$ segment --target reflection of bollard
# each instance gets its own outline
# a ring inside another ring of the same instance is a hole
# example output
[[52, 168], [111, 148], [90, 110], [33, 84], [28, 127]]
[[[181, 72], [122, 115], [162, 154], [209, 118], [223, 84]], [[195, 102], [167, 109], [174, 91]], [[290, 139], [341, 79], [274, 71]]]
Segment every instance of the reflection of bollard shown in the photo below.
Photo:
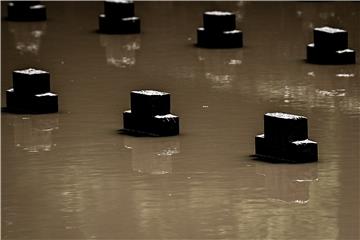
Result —
[[23, 70], [17, 70], [13, 72], [13, 88], [6, 90], [7, 108], [7, 112], [29, 114], [49, 113], [58, 112], [58, 98], [57, 94], [51, 93], [50, 90], [50, 74], [45, 71], [30, 68]]
[[258, 163], [256, 166], [256, 173], [260, 175], [264, 176], [265, 182], [265, 188], [269, 197], [271, 198], [288, 202], [292, 202], [301, 204], [306, 203], [310, 200], [309, 192], [311, 183], [318, 178], [317, 169], [317, 164], [284, 165], [272, 164], [266, 164]]
[[211, 88], [216, 89], [223, 90], [230, 89], [233, 84], [233, 80], [236, 76], [236, 72], [238, 68], [242, 63], [243, 59], [243, 51], [231, 51], [220, 49], [216, 49], [212, 51], [207, 50], [200, 47], [197, 51], [198, 59], [202, 66], [204, 71], [205, 77], [211, 83]]
[[29, 53], [34, 54], [38, 54], [40, 48], [41, 40], [46, 31], [47, 22], [32, 22], [21, 24], [16, 23], [18, 22], [8, 22], [9, 30], [11, 33], [13, 35], [16, 49], [22, 54]]
[[124, 131], [130, 133], [137, 134], [141, 134], [153, 136], [170, 136], [179, 134], [179, 117], [171, 114], [170, 111], [170, 94], [168, 93], [150, 90], [131, 91], [131, 110], [128, 110], [123, 113], [123, 117]]
[[52, 139], [52, 135], [54, 130], [58, 129], [59, 123], [58, 114], [51, 114], [49, 115], [20, 116], [14, 116], [14, 120], [12, 124], [14, 132], [14, 145], [23, 149], [30, 152], [50, 151], [55, 144], [53, 143]]
[[266, 113], [264, 117], [264, 133], [255, 137], [255, 149], [256, 155], [262, 158], [283, 162], [291, 162], [295, 163], [312, 162], [318, 160], [317, 151], [317, 143], [308, 139], [307, 124], [307, 118], [295, 115], [283, 113]]
[[354, 50], [348, 48], [348, 35], [347, 31], [340, 29], [328, 27], [323, 27], [319, 28], [314, 28], [314, 43], [307, 44], [307, 60], [309, 63], [322, 64], [355, 64], [356, 60], [356, 55]]
[[104, 2], [104, 14], [99, 14], [99, 30], [101, 33], [114, 34], [123, 34], [140, 33], [140, 19], [134, 16], [134, 2], [130, 0], [109, 0]]
[[234, 13], [217, 11], [208, 11], [203, 14], [203, 21], [204, 27], [197, 28], [197, 46], [207, 48], [239, 48], [243, 46], [243, 36], [242, 31], [236, 30], [236, 17]]
[[100, 37], [100, 42], [101, 46], [105, 47], [107, 63], [116, 67], [122, 67], [120, 68], [130, 67], [136, 64], [136, 51], [140, 49], [141, 44], [139, 35], [114, 36], [111, 36], [102, 34], [98, 37]]
[[15, 21], [42, 21], [46, 20], [47, 16], [46, 15], [46, 8], [43, 4], [42, 6], [39, 1], [15, 1], [8, 3], [8, 20]]
[[129, 149], [131, 149], [132, 167], [134, 172], [153, 174], [155, 175], [160, 174], [167, 174], [172, 173], [172, 161], [174, 157], [173, 155], [180, 153], [180, 144], [178, 139], [147, 138], [136, 138], [128, 137], [124, 139], [124, 146]]

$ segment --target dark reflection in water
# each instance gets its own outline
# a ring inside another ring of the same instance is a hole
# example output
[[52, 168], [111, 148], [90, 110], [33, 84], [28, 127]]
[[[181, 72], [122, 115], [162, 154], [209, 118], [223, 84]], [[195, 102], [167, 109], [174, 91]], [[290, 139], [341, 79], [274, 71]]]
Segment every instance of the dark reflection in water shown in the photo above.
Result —
[[173, 155], [180, 153], [180, 141], [176, 138], [146, 138], [128, 137], [124, 137], [124, 148], [131, 149], [132, 167], [133, 171], [140, 173], [155, 174], [153, 175], [164, 174], [170, 174], [173, 172], [172, 163], [174, 157]]
[[107, 35], [101, 34], [99, 37], [101, 46], [105, 48], [106, 56], [106, 60], [108, 64], [117, 67], [125, 68], [130, 67], [136, 64], [136, 51], [140, 49], [141, 45], [141, 39], [139, 35]]
[[53, 131], [58, 130], [59, 126], [59, 119], [58, 114], [49, 114], [45, 115], [17, 115], [9, 116], [10, 119], [9, 124], [12, 126], [14, 135], [14, 145], [26, 151], [31, 152], [50, 151], [57, 145], [53, 141]]
[[45, 22], [12, 22], [8, 21], [8, 29], [12, 35], [14, 39], [15, 47], [20, 54], [24, 54], [28, 53], [37, 55], [39, 53], [42, 39], [46, 33], [47, 23]]

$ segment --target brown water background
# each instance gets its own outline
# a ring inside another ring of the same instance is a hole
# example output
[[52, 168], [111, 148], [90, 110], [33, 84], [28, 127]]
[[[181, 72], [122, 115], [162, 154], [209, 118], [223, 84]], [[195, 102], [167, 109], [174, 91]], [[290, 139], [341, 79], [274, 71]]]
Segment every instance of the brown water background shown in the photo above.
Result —
[[[2, 106], [6, 105], [4, 91], [12, 86], [11, 72], [16, 69], [34, 67], [50, 71], [53, 91], [59, 94], [60, 113], [44, 115], [17, 115], [2, 113], [1, 154], [2, 168], [2, 239], [172, 239], [359, 239], [359, 148], [360, 92], [359, 65], [325, 66], [304, 63], [306, 44], [312, 42], [312, 27], [328, 25], [344, 28], [349, 31], [349, 46], [357, 51], [357, 63], [360, 55], [360, 2], [136, 2], [136, 13], [142, 20], [142, 33], [137, 35], [115, 36], [97, 34], [97, 15], [103, 11], [102, 2], [48, 2], [48, 21], [35, 23], [18, 23], [1, 20], [1, 68]], [[263, 114], [270, 111], [279, 111], [308, 116], [310, 138], [319, 143], [319, 163], [296, 165], [264, 163], [252, 160], [255, 135], [263, 132]], [[156, 89], [172, 93], [172, 113], [181, 116], [181, 136], [166, 138], [137, 138], [116, 134], [122, 126], [122, 112], [130, 107], [130, 91], [136, 89]], [[244, 48], [225, 50], [196, 49], [196, 28], [202, 25], [202, 12], [214, 9], [237, 12], [237, 27], [244, 32]], [[6, 16], [5, 5], [2, 1], [2, 14]]]

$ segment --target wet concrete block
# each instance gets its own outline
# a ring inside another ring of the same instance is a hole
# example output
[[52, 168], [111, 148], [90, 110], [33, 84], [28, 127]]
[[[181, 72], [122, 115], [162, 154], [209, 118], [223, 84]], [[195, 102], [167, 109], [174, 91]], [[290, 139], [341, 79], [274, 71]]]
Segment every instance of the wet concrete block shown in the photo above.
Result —
[[58, 95], [54, 93], [48, 92], [47, 93], [37, 94], [35, 96], [34, 112], [37, 113], [53, 113], [58, 112]]
[[336, 54], [335, 63], [336, 64], [355, 64], [356, 62], [356, 52], [354, 50], [350, 49], [343, 49], [345, 50], [340, 50], [336, 51], [335, 56]]
[[99, 32], [107, 34], [133, 34], [140, 33], [140, 18], [135, 16], [134, 15], [135, 9], [133, 1], [125, 0], [111, 0], [109, 1], [105, 1], [104, 6], [104, 14], [99, 14]]
[[198, 28], [197, 31], [197, 45], [198, 47], [209, 48], [241, 48], [243, 45], [243, 35], [242, 31], [236, 30], [217, 32], [208, 31], [207, 29], [203, 28]]
[[307, 45], [307, 62], [315, 64], [330, 64], [334, 65], [349, 64], [355, 64], [356, 62], [356, 53], [355, 51], [351, 49], [336, 50], [326, 50], [318, 48], [317, 46], [312, 43]]
[[18, 94], [12, 89], [6, 90], [7, 110], [8, 112], [22, 114], [32, 114], [53, 113], [58, 112], [58, 95], [50, 92], [46, 93], [39, 94], [33, 95], [26, 95]]
[[165, 115], [170, 113], [170, 95], [169, 93], [151, 90], [141, 90], [137, 91], [131, 91], [131, 110], [134, 115], [141, 116], [149, 117], [157, 115]]
[[146, 131], [147, 129], [147, 127], [143, 125], [148, 123], [142, 121], [141, 122], [142, 118], [135, 118], [131, 111], [132, 110], [127, 110], [123, 112], [123, 128], [128, 131], [134, 130], [136, 129], [139, 131]]
[[291, 142], [288, 148], [288, 159], [295, 162], [299, 163], [304, 162], [314, 162], [318, 160], [318, 148], [317, 143], [308, 139], [304, 139], [306, 140], [302, 140]]
[[24, 70], [17, 70], [13, 71], [13, 88], [6, 90], [6, 98], [7, 104], [6, 111], [13, 113], [26, 114], [32, 114], [51, 113], [58, 112], [58, 95], [50, 92], [50, 74], [46, 71], [29, 68]]
[[133, 1], [125, 0], [109, 0], [104, 2], [104, 13], [108, 18], [113, 19], [118, 19], [132, 17], [135, 15], [134, 7], [134, 3]]
[[255, 154], [262, 159], [278, 162], [298, 163], [311, 162], [317, 161], [318, 158], [317, 143], [308, 139], [307, 136], [307, 118], [301, 116], [282, 113], [268, 113], [264, 115], [265, 134], [257, 135], [255, 138]]
[[204, 27], [207, 31], [212, 32], [217, 32], [230, 31], [235, 29], [236, 27], [236, 18], [235, 14], [230, 12], [216, 11], [208, 11], [203, 14], [203, 21]]
[[99, 17], [99, 32], [107, 34], [133, 34], [140, 33], [140, 19], [137, 17], [131, 17], [116, 19], [112, 19], [108, 17], [108, 16], [104, 14], [100, 14]]
[[264, 134], [260, 134], [255, 137], [255, 150], [256, 154], [262, 155], [266, 155], [268, 152], [266, 146], [267, 148], [266, 142], [265, 144], [265, 139]]
[[14, 1], [10, 2], [14, 4], [15, 5], [17, 6], [15, 7], [29, 7], [35, 5], [39, 5], [40, 3], [40, 1]]
[[260, 134], [255, 137], [255, 154], [264, 158], [270, 158], [274, 160], [284, 158], [284, 157], [286, 153], [287, 143], [275, 144], [267, 139], [264, 134]]
[[314, 162], [318, 160], [318, 154], [317, 143], [308, 139], [296, 141], [284, 144], [276, 144], [264, 138], [264, 134], [255, 136], [255, 152], [257, 156], [263, 159], [267, 159], [273, 162], [301, 163]]
[[152, 90], [137, 90], [131, 92], [131, 109], [123, 112], [123, 132], [135, 135], [160, 136], [173, 136], [179, 134], [179, 117], [170, 113], [170, 95], [169, 93]]
[[308, 133], [307, 118], [300, 116], [291, 114], [274, 112], [276, 113], [266, 113], [264, 116], [264, 131], [266, 138], [274, 143], [279, 144], [287, 143], [291, 141], [302, 139], [308, 139]]
[[327, 50], [338, 50], [347, 49], [348, 47], [348, 32], [342, 29], [334, 28], [326, 26], [325, 27], [321, 27], [313, 29], [314, 37], [314, 43], [317, 48]]
[[167, 114], [165, 115], [156, 115], [152, 120], [152, 128], [151, 132], [152, 132], [157, 135], [162, 136], [171, 136], [178, 135], [179, 133], [179, 117], [171, 114]]
[[203, 14], [203, 19], [204, 27], [197, 28], [197, 46], [205, 48], [239, 48], [243, 46], [243, 35], [242, 31], [236, 29], [236, 15], [230, 12], [214, 11], [208, 11]]
[[15, 92], [19, 94], [33, 95], [35, 94], [49, 92], [50, 90], [50, 76], [49, 72], [44, 71], [31, 68], [27, 69], [21, 70], [17, 70], [13, 71], [13, 87]]
[[16, 1], [8, 3], [7, 7], [8, 13], [7, 19], [13, 21], [43, 21], [47, 19], [46, 11], [46, 7], [45, 5], [41, 5], [40, 2], [36, 1]]
[[6, 108], [9, 112], [12, 109], [17, 109], [19, 104], [19, 100], [17, 100], [15, 93], [13, 88], [6, 90], [6, 98], [7, 108]]

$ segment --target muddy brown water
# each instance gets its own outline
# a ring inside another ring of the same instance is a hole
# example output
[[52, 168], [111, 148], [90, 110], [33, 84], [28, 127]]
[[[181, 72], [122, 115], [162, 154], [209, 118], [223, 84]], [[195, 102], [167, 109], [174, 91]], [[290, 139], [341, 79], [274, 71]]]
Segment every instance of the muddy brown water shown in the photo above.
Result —
[[[357, 62], [360, 54], [360, 4], [353, 2], [268, 2], [136, 2], [136, 15], [141, 17], [142, 33], [137, 35], [115, 36], [97, 34], [97, 15], [103, 11], [102, 2], [47, 2], [49, 21], [34, 23], [19, 23], [2, 21], [1, 74], [2, 106], [6, 105], [4, 91], [12, 86], [11, 72], [18, 68], [33, 67], [51, 71], [52, 91], [59, 93], [60, 113], [44, 115], [17, 115], [2, 113], [2, 168], [2, 239], [215, 239], [359, 239], [359, 140], [360, 96], [359, 65], [325, 66], [304, 63], [306, 44], [312, 42], [312, 27], [330, 25], [349, 30], [349, 46], [357, 51]], [[308, 116], [310, 138], [319, 143], [319, 162], [299, 165], [273, 164], [255, 161], [249, 156], [254, 153], [254, 136], [263, 132], [263, 114], [270, 111], [280, 111]], [[130, 107], [130, 91], [136, 89], [155, 89], [171, 92], [173, 113], [181, 117], [181, 136], [162, 138], [139, 138], [116, 134], [122, 126], [122, 112]], [[244, 48], [225, 50], [196, 49], [196, 28], [202, 25], [202, 11], [214, 9], [234, 11], [237, 15], [237, 25], [244, 33]], [[6, 15], [3, 1], [2, 13]]]

